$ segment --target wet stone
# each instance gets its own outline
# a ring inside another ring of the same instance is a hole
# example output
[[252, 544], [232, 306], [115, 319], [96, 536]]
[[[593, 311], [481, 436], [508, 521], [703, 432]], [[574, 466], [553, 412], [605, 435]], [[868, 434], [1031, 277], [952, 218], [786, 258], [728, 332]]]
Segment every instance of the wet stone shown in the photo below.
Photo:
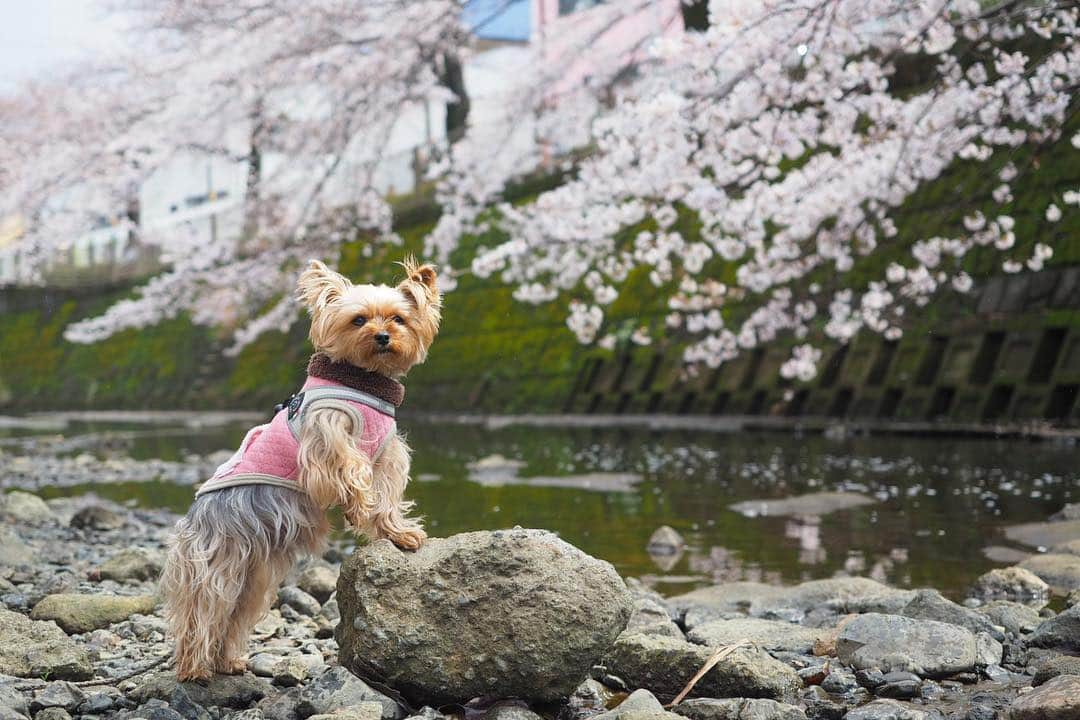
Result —
[[817, 685], [804, 689], [800, 694], [800, 699], [805, 707], [805, 714], [812, 720], [839, 720], [844, 716], [848, 709], [847, 705], [837, 702], [824, 690]]
[[[687, 682], [713, 655], [713, 649], [672, 638], [625, 633], [617, 638], [606, 660], [606, 665], [632, 687], [647, 688], [662, 696], [673, 697], [679, 693]], [[793, 693], [801, 683], [792, 669], [758, 649], [740, 648], [721, 660], [702, 677], [691, 693], [695, 696], [712, 697], [754, 697], [783, 698]]]
[[859, 669], [855, 674], [856, 682], [862, 687], [868, 690], [872, 691], [886, 682], [884, 674], [877, 668]]
[[263, 680], [249, 674], [230, 676], [217, 674], [205, 683], [177, 683], [175, 673], [166, 671], [141, 678], [138, 684], [130, 694], [131, 699], [136, 702], [147, 702], [153, 699], [166, 701], [172, 698], [177, 687], [181, 685], [193, 702], [204, 707], [218, 706], [239, 709], [245, 709], [273, 692], [273, 687]]
[[858, 616], [843, 625], [837, 639], [837, 655], [842, 662], [857, 669], [879, 668], [884, 671], [901, 670], [912, 672], [924, 677], [940, 677], [973, 670], [976, 659], [976, 639], [970, 631], [954, 625], [931, 620], [921, 620], [893, 615], [868, 614]]
[[1033, 572], [1021, 567], [1010, 567], [994, 569], [977, 578], [970, 592], [971, 596], [984, 601], [1003, 600], [1034, 605], [1039, 608], [1048, 602], [1050, 594], [1050, 586]]
[[106, 693], [100, 692], [96, 692], [88, 695], [84, 701], [79, 705], [77, 709], [80, 714], [85, 714], [96, 715], [106, 713], [114, 707], [115, 703], [113, 697]]
[[0, 720], [24, 720], [29, 717], [29, 709], [27, 701], [23, 694], [19, 691], [15, 689], [14, 684], [9, 682], [0, 682]]
[[68, 682], [51, 682], [41, 689], [35, 692], [30, 704], [30, 709], [35, 712], [44, 708], [59, 707], [68, 710], [75, 710], [85, 698], [85, 693], [78, 687]]
[[336, 590], [338, 571], [330, 566], [320, 562], [308, 565], [300, 574], [296, 584], [299, 588], [313, 597], [320, 603], [325, 603]]
[[823, 632], [790, 623], [752, 618], [745, 619], [719, 620], [703, 624], [690, 630], [687, 636], [691, 641], [704, 645], [715, 646], [727, 645], [745, 639], [768, 651], [785, 651], [809, 654]]
[[30, 493], [16, 490], [5, 494], [0, 494], [0, 519], [11, 523], [29, 525], [41, 525], [54, 522], [56, 518], [53, 512], [41, 498]]
[[524, 703], [511, 701], [502, 701], [496, 703], [488, 708], [482, 716], [482, 720], [543, 720], [539, 715], [529, 709]]
[[285, 586], [280, 589], [278, 593], [278, 602], [282, 605], [288, 605], [301, 614], [310, 617], [317, 616], [321, 608], [319, 602], [311, 595], [295, 586]]
[[997, 639], [1003, 639], [1002, 635], [993, 625], [986, 616], [952, 602], [941, 595], [938, 591], [930, 589], [917, 590], [912, 600], [903, 609], [900, 614], [912, 618], [942, 622], [962, 627], [973, 633], [986, 633]]
[[1080, 650], [1080, 606], [1074, 606], [1040, 624], [1027, 640], [1028, 645], [1032, 647], [1053, 648], [1069, 650]]
[[677, 555], [685, 546], [685, 542], [681, 535], [675, 530], [669, 526], [665, 525], [658, 528], [654, 531], [649, 540], [646, 547], [649, 554], [664, 555]]
[[156, 579], [161, 572], [164, 562], [164, 557], [160, 552], [144, 548], [131, 548], [122, 550], [111, 557], [97, 569], [100, 579], [121, 582], [131, 580], [145, 581]]
[[1080, 720], [1080, 676], [1062, 675], [1051, 679], [1031, 692], [1019, 697], [1009, 706], [1008, 715], [1010, 720]]
[[922, 682], [918, 676], [908, 672], [895, 671], [884, 674], [883, 678], [883, 684], [874, 691], [879, 697], [897, 699], [909, 699], [921, 696]]
[[639, 689], [630, 694], [626, 699], [615, 708], [607, 712], [593, 716], [595, 720], [679, 720], [682, 716], [665, 710], [655, 696], [647, 690]]
[[653, 635], [658, 635], [684, 639], [683, 631], [672, 621], [666, 608], [654, 601], [647, 598], [638, 598], [635, 602], [633, 610], [625, 631]]
[[74, 514], [70, 522], [71, 527], [88, 530], [105, 531], [116, 530], [125, 526], [125, 520], [123, 516], [105, 507], [93, 505], [81, 509]]
[[92, 677], [92, 668], [89, 655], [85, 647], [69, 639], [59, 627], [49, 622], [35, 622], [18, 613], [0, 610], [0, 674], [34, 678], [47, 677], [70, 680], [83, 680]]
[[855, 692], [860, 686], [855, 677], [853, 672], [837, 668], [832, 670], [826, 678], [822, 681], [821, 686], [827, 692], [838, 695], [844, 695]]
[[1047, 583], [1055, 593], [1064, 595], [1080, 588], [1080, 556], [1067, 553], [1047, 553], [1033, 556], [1021, 563], [1022, 568], [1029, 570]]
[[1035, 685], [1040, 685], [1055, 677], [1062, 675], [1073, 675], [1080, 676], [1080, 657], [1065, 655], [1054, 655], [1039, 660], [1034, 664], [1035, 674], [1033, 681]]
[[377, 702], [383, 707], [382, 716], [384, 720], [398, 720], [406, 714], [393, 700], [378, 692], [342, 667], [333, 667], [305, 686], [299, 693], [296, 710], [303, 717], [318, 714], [332, 714], [364, 702]]
[[84, 633], [111, 625], [126, 619], [135, 614], [147, 614], [152, 613], [157, 603], [157, 598], [153, 596], [142, 596], [87, 595], [71, 593], [61, 593], [47, 596], [35, 605], [30, 618], [37, 620], [52, 620], [69, 634]]
[[1042, 621], [1037, 610], [1029, 605], [1008, 601], [995, 601], [979, 607], [975, 610], [986, 616], [993, 624], [1003, 627], [1007, 633], [1014, 635], [1028, 633], [1035, 629]]
[[861, 706], [847, 713], [844, 720], [927, 720], [929, 714], [915, 706], [890, 699], [881, 699]]
[[796, 706], [767, 699], [730, 698], [724, 699], [701, 698], [686, 700], [672, 708], [673, 712], [693, 720], [806, 720], [806, 713]]
[[34, 720], [71, 720], [71, 714], [65, 709], [61, 707], [49, 707], [38, 711], [34, 716]]

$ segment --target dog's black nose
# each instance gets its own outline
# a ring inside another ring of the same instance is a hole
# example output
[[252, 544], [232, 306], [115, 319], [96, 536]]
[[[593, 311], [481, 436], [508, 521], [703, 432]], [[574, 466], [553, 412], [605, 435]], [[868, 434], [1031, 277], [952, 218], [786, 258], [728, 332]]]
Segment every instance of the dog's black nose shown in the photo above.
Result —
[[376, 343], [380, 346], [386, 347], [390, 342], [390, 337], [389, 333], [383, 331], [375, 334], [374, 338]]

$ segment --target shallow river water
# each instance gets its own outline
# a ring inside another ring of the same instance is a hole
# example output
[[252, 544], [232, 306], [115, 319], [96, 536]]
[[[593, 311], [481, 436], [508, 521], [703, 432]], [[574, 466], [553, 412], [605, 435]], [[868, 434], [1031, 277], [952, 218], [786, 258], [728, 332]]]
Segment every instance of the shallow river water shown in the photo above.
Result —
[[[624, 576], [639, 576], [669, 594], [703, 583], [729, 580], [798, 581], [846, 573], [870, 576], [898, 586], [931, 586], [958, 598], [979, 574], [1036, 550], [1007, 539], [1005, 527], [1044, 520], [1066, 503], [1080, 500], [1075, 446], [991, 440], [889, 437], [831, 438], [778, 433], [716, 433], [606, 429], [510, 427], [495, 430], [480, 426], [402, 422], [415, 452], [410, 493], [433, 535], [515, 526], [549, 528], [590, 553], [611, 561]], [[236, 447], [248, 425], [237, 423], [194, 429], [171, 424], [72, 423], [59, 433], [72, 445], [60, 455], [180, 461]], [[92, 491], [111, 499], [183, 512], [191, 498], [192, 487], [146, 476], [145, 482], [93, 484], [38, 488], [46, 498]], [[26, 435], [58, 438], [55, 428], [0, 430], [0, 449], [10, 457], [35, 453]], [[672, 526], [687, 541], [685, 551], [672, 555], [649, 554], [649, 537], [662, 524]], [[836, 491], [804, 507], [769, 506], [763, 501]]]

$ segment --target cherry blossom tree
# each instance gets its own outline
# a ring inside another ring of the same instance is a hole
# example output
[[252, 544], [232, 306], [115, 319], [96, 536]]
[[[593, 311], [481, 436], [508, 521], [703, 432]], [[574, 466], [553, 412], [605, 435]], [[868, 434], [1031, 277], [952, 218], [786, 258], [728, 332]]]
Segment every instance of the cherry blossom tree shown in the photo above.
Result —
[[395, 122], [404, 110], [428, 98], [455, 99], [440, 83], [455, 70], [445, 64], [467, 41], [454, 0], [386, 0], [347, 4], [328, 0], [299, 4], [285, 0], [131, 0], [118, 8], [130, 19], [132, 46], [122, 55], [47, 86], [31, 86], [2, 108], [5, 129], [0, 146], [0, 214], [25, 217], [24, 256], [39, 273], [44, 263], [82, 233], [101, 223], [132, 222], [122, 215], [143, 183], [174, 160], [191, 154], [245, 164], [248, 170], [240, 232], [223, 233], [212, 242], [177, 225], [138, 227], [139, 241], [159, 247], [166, 271], [100, 316], [70, 326], [66, 337], [83, 343], [98, 340], [126, 327], [142, 326], [187, 311], [196, 322], [234, 326], [238, 348], [268, 328], [288, 328], [298, 314], [290, 293], [301, 265], [312, 256], [334, 257], [341, 243], [364, 233], [380, 241], [394, 241], [389, 207], [374, 187], [374, 175]]
[[[447, 210], [429, 248], [449, 261], [461, 233], [498, 229], [506, 238], [472, 258], [471, 271], [516, 285], [516, 298], [528, 303], [567, 302], [569, 326], [581, 342], [614, 347], [618, 339], [605, 314], [633, 273], [646, 273], [669, 307], [665, 331], [686, 334], [685, 362], [715, 366], [785, 333], [801, 342], [780, 371], [785, 377], [810, 380], [821, 356], [811, 331], [845, 342], [864, 329], [898, 339], [908, 307], [925, 305], [938, 290], [968, 292], [974, 286], [963, 259], [974, 248], [993, 248], [1003, 271], [1040, 270], [1054, 249], [1017, 243], [1013, 218], [1005, 211], [971, 211], [952, 237], [898, 237], [894, 214], [912, 193], [956, 163], [985, 163], [1025, 148], [1053, 145], [1079, 109], [1075, 94], [1080, 80], [1080, 11], [1073, 3], [955, 0], [711, 0], [707, 30], [664, 41], [648, 71], [620, 90], [612, 106], [600, 109], [591, 124], [590, 149], [572, 180], [522, 206], [499, 204], [496, 213], [487, 210], [499, 181], [487, 174], [474, 199], [460, 189], [470, 173], [448, 173]], [[1012, 186], [1037, 167], [1006, 162], [984, 196], [992, 205], [1008, 207]], [[1046, 198], [1045, 221], [1050, 224], [1076, 209], [1078, 190]], [[892, 258], [884, 274], [867, 282], [855, 272], [875, 258]], [[626, 340], [647, 345], [653, 333], [640, 326]], [[956, 198], [976, 207], [981, 198]]]
[[[784, 333], [800, 342], [781, 371], [786, 377], [811, 379], [821, 356], [817, 332], [844, 342], [864, 329], [898, 338], [908, 307], [923, 305], [939, 291], [969, 292], [974, 285], [964, 259], [976, 247], [997, 254], [1002, 271], [1039, 270], [1053, 250], [1019, 241], [1008, 209], [1014, 186], [1039, 168], [1032, 163], [1004, 161], [1020, 149], [1069, 143], [1062, 133], [1077, 110], [1080, 52], [1077, 7], [1061, 0], [708, 0], [654, 13], [651, 32], [628, 31], [655, 0], [603, 3], [536, 46], [537, 55], [505, 104], [504, 122], [482, 127], [472, 125], [430, 170], [443, 211], [425, 250], [444, 265], [443, 278], [466, 271], [512, 283], [522, 303], [565, 303], [568, 327], [586, 344], [650, 343], [657, 328], [617, 328], [606, 315], [632, 278], [646, 274], [668, 306], [667, 330], [686, 337], [685, 361], [715, 366]], [[361, 230], [375, 242], [394, 242], [391, 211], [370, 182], [395, 119], [409, 104], [434, 96], [455, 105], [455, 131], [466, 99], [449, 95], [446, 85], [461, 89], [460, 59], [469, 53], [458, 4], [449, 0], [390, 0], [346, 4], [320, 0], [300, 6], [283, 0], [133, 0], [135, 50], [125, 59], [57, 86], [33, 86], [18, 101], [0, 105], [0, 215], [22, 214], [32, 255], [43, 259], [89, 222], [122, 221], [133, 190], [177, 154], [196, 152], [246, 161], [249, 171], [241, 231], [211, 244], [140, 225], [141, 240], [160, 246], [167, 270], [104, 315], [71, 326], [68, 337], [86, 342], [187, 311], [196, 322], [232, 325], [238, 348], [265, 330], [286, 328], [297, 316], [289, 290], [304, 258], [332, 256]], [[958, 163], [986, 164], [994, 162], [992, 182], [951, 237], [919, 237], [897, 232], [896, 212], [913, 193]], [[526, 171], [562, 164], [572, 178], [522, 206], [501, 200], [508, 182]], [[451, 267], [463, 235], [495, 230], [500, 237], [459, 269]], [[1045, 222], [1058, 222], [1080, 203], [1080, 188], [1046, 199]], [[612, 34], [631, 39], [615, 46], [599, 41]], [[886, 267], [867, 283], [863, 267]]]

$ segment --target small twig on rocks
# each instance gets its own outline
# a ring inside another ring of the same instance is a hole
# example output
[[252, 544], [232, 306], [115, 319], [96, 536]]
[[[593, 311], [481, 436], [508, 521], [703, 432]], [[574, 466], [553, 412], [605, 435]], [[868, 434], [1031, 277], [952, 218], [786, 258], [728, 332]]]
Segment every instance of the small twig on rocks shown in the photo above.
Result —
[[714, 654], [708, 659], [671, 703], [665, 707], [672, 707], [678, 704], [690, 693], [697, 683], [705, 674], [722, 660], [741, 648], [752, 647], [752, 643], [748, 640], [744, 639], [733, 644], [719, 647]]
[[[90, 687], [112, 685], [148, 672], [164, 665], [172, 659], [172, 654], [168, 653], [157, 658], [149, 664], [138, 669], [119, 676], [107, 678], [99, 678], [83, 681], [73, 682], [69, 684], [79, 687]], [[49, 681], [43, 680], [31, 680], [14, 685], [16, 690], [30, 690], [39, 689], [47, 685]]]

